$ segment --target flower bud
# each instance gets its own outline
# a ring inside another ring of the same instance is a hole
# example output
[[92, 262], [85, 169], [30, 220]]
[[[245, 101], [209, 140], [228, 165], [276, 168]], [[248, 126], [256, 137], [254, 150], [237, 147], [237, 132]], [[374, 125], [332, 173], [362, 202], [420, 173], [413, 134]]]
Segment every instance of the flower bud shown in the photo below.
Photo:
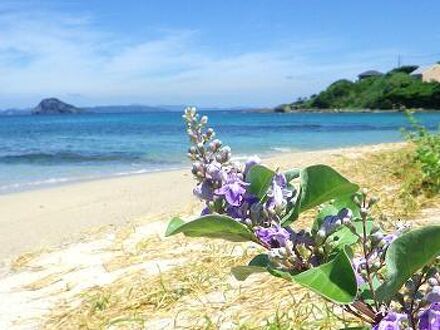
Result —
[[208, 121], [208, 117], [206, 116], [202, 116], [200, 120], [200, 124], [202, 125], [206, 125]]
[[384, 234], [380, 231], [376, 231], [376, 232], [370, 235], [370, 237], [373, 243], [377, 243], [383, 239], [384, 238]]
[[432, 277], [428, 279], [428, 284], [433, 287], [436, 286], [438, 286], [440, 283], [434, 278]]
[[225, 163], [229, 161], [231, 156], [231, 151], [230, 147], [226, 146], [222, 148], [216, 156], [216, 160], [220, 163]]
[[378, 224], [373, 224], [372, 228], [371, 229], [371, 233], [375, 233], [379, 231], [381, 229], [380, 226], [376, 225]]
[[372, 196], [369, 201], [369, 206], [371, 206], [375, 204], [379, 201], [379, 198], [375, 196]]
[[426, 298], [427, 301], [433, 303], [440, 302], [440, 286], [435, 286], [427, 293]]
[[360, 213], [361, 217], [365, 217], [369, 214], [369, 210], [366, 208], [362, 207], [360, 210]]
[[375, 261], [372, 266], [373, 266], [373, 268], [377, 270], [378, 269], [381, 267], [381, 262], [379, 261]]
[[318, 245], [322, 244], [324, 241], [326, 237], [326, 234], [324, 229], [322, 228], [319, 230], [318, 231], [316, 235], [316, 239], [315, 240]]
[[208, 138], [211, 138], [215, 136], [215, 133], [213, 129], [211, 128], [209, 128], [206, 130], [206, 134]]

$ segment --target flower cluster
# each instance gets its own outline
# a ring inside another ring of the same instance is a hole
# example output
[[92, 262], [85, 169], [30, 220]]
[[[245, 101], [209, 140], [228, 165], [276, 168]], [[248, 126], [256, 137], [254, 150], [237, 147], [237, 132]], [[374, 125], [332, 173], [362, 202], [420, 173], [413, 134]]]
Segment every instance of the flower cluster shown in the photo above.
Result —
[[[264, 199], [260, 199], [248, 191], [247, 177], [253, 167], [260, 164], [261, 160], [256, 156], [249, 158], [244, 164], [232, 160], [230, 147], [224, 145], [220, 140], [216, 139], [214, 130], [207, 127], [208, 121], [207, 116], [199, 117], [195, 108], [190, 107], [185, 110], [183, 117], [186, 123], [188, 135], [192, 144], [188, 151], [188, 157], [193, 161], [192, 172], [198, 183], [194, 190], [194, 195], [205, 202], [205, 207], [202, 211], [202, 215], [216, 214], [225, 214], [249, 227], [253, 230], [261, 245], [270, 250], [275, 265], [285, 268], [304, 268], [306, 263], [298, 253], [298, 248], [302, 246], [310, 249], [314, 244], [310, 234], [304, 231], [297, 232], [281, 227], [280, 221], [285, 212], [288, 203], [294, 202], [296, 191], [294, 187], [288, 184], [286, 177], [283, 173], [277, 172], [274, 176]], [[308, 261], [313, 262], [311, 254]]]
[[[371, 210], [378, 200], [369, 196], [366, 190], [357, 191], [357, 186], [351, 191], [350, 200], [344, 194], [338, 204], [333, 200], [334, 196], [325, 200], [320, 199], [315, 205], [323, 204], [320, 213], [311, 229], [294, 230], [283, 221], [295, 211], [300, 212], [302, 207], [300, 196], [304, 190], [300, 183], [293, 181], [280, 171], [271, 171], [261, 165], [261, 160], [256, 156], [247, 160], [244, 164], [236, 161], [232, 158], [231, 149], [216, 138], [214, 130], [208, 127], [208, 120], [206, 116], [199, 117], [195, 108], [190, 107], [185, 110], [184, 117], [191, 145], [187, 153], [192, 162], [192, 172], [197, 182], [193, 192], [205, 205], [201, 216], [217, 214], [227, 215], [226, 220], [236, 228], [236, 221], [246, 228], [246, 233], [251, 232], [252, 240], [265, 248], [269, 268], [278, 272], [288, 272], [291, 276], [320, 266], [327, 267], [333, 261], [336, 255], [344, 255], [346, 261], [344, 271], [349, 269], [353, 275], [352, 280], [359, 290], [354, 294], [352, 304], [343, 306], [346, 311], [370, 324], [373, 330], [394, 330], [403, 329], [440, 330], [440, 274], [438, 270], [439, 257], [435, 265], [426, 265], [408, 279], [403, 288], [387, 301], [376, 299], [376, 288], [386, 280], [386, 255], [391, 245], [408, 231], [409, 227], [399, 222], [394, 231], [388, 234], [373, 222]], [[251, 187], [256, 183], [252, 179], [265, 168], [270, 175], [257, 191]]]
[[290, 200], [294, 195], [294, 191], [287, 188], [287, 181], [283, 173], [277, 173], [274, 177], [267, 195], [267, 200], [261, 201], [255, 196], [248, 192], [249, 183], [245, 180], [252, 167], [261, 163], [259, 157], [252, 157], [244, 164], [231, 160], [231, 147], [223, 145], [219, 139], [214, 139], [215, 133], [212, 128], [207, 128], [208, 118], [204, 116], [200, 118], [195, 109], [191, 107], [185, 110], [184, 118], [187, 126], [187, 132], [192, 144], [188, 151], [188, 156], [193, 162], [192, 171], [198, 183], [193, 193], [207, 204], [202, 213], [207, 214], [214, 213], [225, 214], [252, 227], [261, 225], [267, 227], [271, 224], [279, 221], [279, 216]]

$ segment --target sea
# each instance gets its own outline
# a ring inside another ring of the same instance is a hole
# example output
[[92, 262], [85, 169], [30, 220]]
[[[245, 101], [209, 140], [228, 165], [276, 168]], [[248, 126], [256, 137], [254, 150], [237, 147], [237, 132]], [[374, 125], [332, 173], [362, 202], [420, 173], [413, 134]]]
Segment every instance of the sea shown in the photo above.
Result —
[[[51, 116], [0, 116], [0, 194], [3, 194], [58, 185], [78, 181], [129, 175], [190, 167], [190, 162], [186, 158], [188, 143], [181, 112], [149, 112], [139, 113], [90, 114]], [[396, 112], [384, 113], [263, 113], [233, 110], [229, 111], [208, 111], [209, 126], [215, 129], [218, 138], [231, 147], [235, 158], [241, 159], [254, 155], [264, 157], [277, 153], [308, 150], [315, 150], [390, 142], [403, 141], [402, 128], [408, 127], [408, 122], [404, 114]], [[440, 122], [440, 112], [425, 112], [416, 114], [416, 118], [430, 129], [438, 129]]]

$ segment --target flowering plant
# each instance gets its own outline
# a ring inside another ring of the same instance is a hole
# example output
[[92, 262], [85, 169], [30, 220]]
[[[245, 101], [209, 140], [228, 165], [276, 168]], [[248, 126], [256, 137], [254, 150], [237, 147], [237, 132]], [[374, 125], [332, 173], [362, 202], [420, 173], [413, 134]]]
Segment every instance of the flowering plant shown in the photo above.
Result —
[[[304, 286], [353, 315], [365, 324], [365, 329], [420, 329], [427, 330], [440, 329], [440, 226], [436, 225], [410, 230], [408, 226], [400, 224], [393, 232], [387, 233], [375, 222], [371, 214], [371, 208], [377, 203], [376, 199], [330, 167], [323, 165], [317, 165], [283, 172], [266, 168], [256, 156], [242, 164], [231, 160], [231, 149], [216, 138], [214, 130], [207, 127], [207, 117], [198, 115], [195, 108], [186, 108], [184, 118], [191, 143], [187, 156], [193, 161], [192, 172], [197, 182], [193, 193], [206, 204], [199, 218], [186, 222], [179, 218], [172, 219], [166, 231], [167, 237], [180, 233], [190, 237], [220, 238], [235, 242], [251, 241], [259, 245], [266, 251], [252, 259], [248, 265], [233, 268], [232, 273], [239, 280], [244, 280], [253, 273], [266, 272]], [[310, 229], [297, 230], [292, 226], [303, 211], [318, 207], [318, 214]]]

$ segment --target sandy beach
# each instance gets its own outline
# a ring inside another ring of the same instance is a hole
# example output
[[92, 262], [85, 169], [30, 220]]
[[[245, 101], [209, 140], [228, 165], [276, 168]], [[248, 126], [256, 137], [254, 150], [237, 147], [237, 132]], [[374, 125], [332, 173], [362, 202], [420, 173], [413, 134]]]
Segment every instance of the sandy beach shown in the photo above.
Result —
[[[3, 244], [0, 254], [0, 259], [11, 258], [28, 251], [57, 246], [77, 240], [100, 228], [119, 226], [128, 223], [142, 223], [158, 220], [166, 220], [173, 216], [196, 214], [199, 210], [199, 204], [192, 194], [193, 184], [191, 173], [187, 170], [171, 171], [83, 182], [40, 190], [36, 190], [0, 196], [0, 239]], [[396, 148], [400, 144], [382, 144], [370, 146], [355, 147], [318, 151], [283, 153], [263, 161], [275, 168], [285, 169], [319, 163], [331, 163], [342, 156], [347, 157], [355, 157], [371, 152]]]
[[[192, 196], [193, 180], [188, 170], [180, 170], [79, 183], [47, 189], [0, 196], [0, 238], [4, 244], [1, 253], [3, 264], [0, 268], [0, 329], [49, 329], [106, 328], [110, 324], [128, 319], [130, 329], [191, 329], [207, 315], [223, 325], [219, 329], [235, 329], [237, 322], [260, 322], [277, 312], [267, 308], [276, 299], [273, 308], [292, 299], [288, 288], [276, 290], [276, 297], [262, 293], [279, 280], [261, 275], [252, 279], [253, 285], [261, 289], [250, 291], [249, 281], [239, 282], [230, 275], [230, 267], [237, 263], [241, 264], [256, 252], [255, 247], [248, 243], [238, 244], [222, 241], [213, 242], [202, 239], [189, 239], [182, 236], [163, 237], [169, 219], [176, 215], [190, 217], [200, 212], [201, 204]], [[284, 153], [262, 160], [265, 164], [282, 169], [323, 163], [337, 167], [347, 178], [359, 164], [362, 172], [362, 163], [382, 152], [401, 148], [404, 144], [381, 144], [368, 146], [296, 153]], [[417, 221], [430, 222], [437, 221], [438, 208], [423, 209]], [[396, 187], [389, 180], [381, 186], [381, 197], [394, 196]], [[160, 302], [176, 292], [182, 292], [182, 297], [172, 298], [163, 309], [155, 303], [155, 296]], [[258, 308], [258, 319], [248, 319], [245, 311]], [[140, 325], [136, 323], [138, 318], [131, 319], [139, 306], [142, 316]], [[187, 295], [180, 288], [191, 288]], [[299, 295], [306, 294], [297, 287]], [[359, 173], [353, 179], [360, 180]]]

